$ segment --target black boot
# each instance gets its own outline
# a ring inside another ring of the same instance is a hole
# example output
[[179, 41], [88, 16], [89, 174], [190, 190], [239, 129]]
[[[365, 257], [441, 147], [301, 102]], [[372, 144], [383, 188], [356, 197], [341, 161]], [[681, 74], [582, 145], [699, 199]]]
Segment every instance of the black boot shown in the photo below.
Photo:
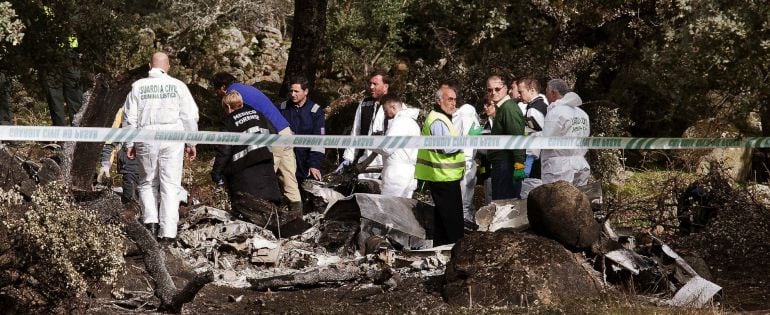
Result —
[[290, 213], [293, 215], [297, 215], [301, 217], [303, 215], [304, 211], [303, 202], [299, 201], [297, 202], [292, 202], [289, 206]]
[[161, 246], [169, 247], [176, 243], [176, 238], [163, 237], [159, 237], [158, 242]]
[[153, 237], [157, 237], [159, 228], [159, 224], [157, 223], [147, 223], [143, 225], [145, 226], [145, 227], [150, 233]]

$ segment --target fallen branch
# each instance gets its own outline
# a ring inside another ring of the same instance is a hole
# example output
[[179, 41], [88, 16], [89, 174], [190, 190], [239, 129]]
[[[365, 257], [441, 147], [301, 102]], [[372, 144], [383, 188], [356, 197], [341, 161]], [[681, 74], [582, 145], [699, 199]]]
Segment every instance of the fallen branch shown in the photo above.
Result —
[[211, 270], [201, 274], [197, 274], [183, 289], [177, 289], [166, 267], [165, 260], [163, 252], [155, 238], [151, 234], [136, 218], [136, 212], [129, 209], [124, 213], [123, 218], [124, 229], [129, 238], [134, 241], [143, 253], [143, 257], [147, 271], [153, 279], [155, 283], [155, 296], [160, 299], [160, 304], [157, 310], [162, 312], [179, 313], [185, 303], [192, 301], [197, 293], [207, 284], [214, 280], [214, 276]]
[[393, 270], [382, 264], [376, 264], [372, 265], [366, 264], [359, 266], [353, 264], [347, 263], [311, 269], [305, 272], [264, 278], [252, 278], [248, 279], [254, 290], [263, 290], [284, 288], [309, 287], [328, 285], [339, 285], [343, 283], [359, 280], [363, 280], [370, 281], [376, 284], [390, 283], [392, 278], [396, 282]]

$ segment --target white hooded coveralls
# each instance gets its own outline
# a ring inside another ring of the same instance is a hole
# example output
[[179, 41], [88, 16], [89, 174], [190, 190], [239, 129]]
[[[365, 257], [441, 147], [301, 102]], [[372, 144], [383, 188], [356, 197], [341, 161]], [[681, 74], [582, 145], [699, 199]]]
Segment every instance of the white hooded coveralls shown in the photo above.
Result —
[[[381, 175], [382, 180], [381, 193], [384, 196], [394, 196], [398, 197], [411, 198], [414, 190], [417, 188], [417, 182], [414, 176], [418, 149], [390, 148], [374, 149], [374, 151], [382, 156], [384, 161], [383, 171]], [[389, 122], [388, 129], [386, 135], [390, 137], [407, 136], [420, 136], [421, 133], [420, 128], [416, 121], [419, 114], [419, 109], [409, 108], [405, 108], [396, 113], [395, 117]], [[400, 141], [391, 142], [397, 145]]]
[[[134, 146], [136, 157], [140, 163], [140, 181], [138, 189], [143, 211], [142, 219], [144, 223], [159, 223], [159, 237], [175, 238], [177, 233], [179, 194], [182, 190], [181, 183], [185, 143], [169, 142], [153, 142], [151, 143], [127, 143], [128, 148]], [[149, 76], [135, 82], [124, 104], [124, 119], [128, 128], [159, 130], [197, 131], [198, 109], [187, 86], [182, 82], [168, 75], [162, 69], [154, 68], [149, 71]]]
[[[475, 156], [476, 150], [471, 147], [463, 148], [465, 165], [465, 171], [460, 183], [463, 203], [463, 215], [466, 220], [474, 222], [473, 196], [475, 191], [477, 167], [475, 161]], [[457, 109], [452, 116], [452, 122], [458, 132], [462, 136], [468, 136], [471, 129], [480, 127], [479, 117], [474, 106], [469, 104], [464, 104]]]
[[[578, 107], [583, 104], [581, 99], [575, 92], [569, 92], [560, 99], [550, 104], [544, 121], [543, 136], [550, 137], [588, 137], [590, 133], [590, 123], [588, 115]], [[542, 184], [552, 183], [561, 180], [567, 181], [575, 186], [584, 186], [590, 177], [590, 167], [585, 158], [588, 149], [578, 148], [572, 149], [545, 149], [541, 150], [542, 168]]]

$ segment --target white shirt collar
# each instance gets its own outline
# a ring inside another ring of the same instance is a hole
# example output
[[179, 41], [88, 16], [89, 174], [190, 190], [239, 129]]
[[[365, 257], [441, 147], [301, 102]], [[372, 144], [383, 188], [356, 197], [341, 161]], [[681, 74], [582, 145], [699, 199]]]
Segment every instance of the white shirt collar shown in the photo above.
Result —
[[163, 69], [157, 68], [152, 68], [149, 72], [149, 76], [152, 77], [160, 77], [166, 75], [166, 73]]
[[506, 95], [505, 97], [498, 102], [496, 103], [496, 107], [499, 108], [500, 108], [502, 104], [506, 102], [506, 101], [511, 99], [509, 95]]

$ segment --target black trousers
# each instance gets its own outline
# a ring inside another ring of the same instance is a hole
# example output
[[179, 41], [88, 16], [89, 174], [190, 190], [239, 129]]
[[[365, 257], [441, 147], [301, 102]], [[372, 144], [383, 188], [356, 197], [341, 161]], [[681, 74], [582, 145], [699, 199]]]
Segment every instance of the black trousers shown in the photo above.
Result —
[[[70, 65], [61, 65], [57, 68], [43, 68], [39, 69], [40, 78], [45, 91], [53, 125], [56, 126], [71, 126], [74, 115], [81, 109], [83, 94], [80, 86], [80, 82], [81, 73], [75, 64]], [[65, 110], [65, 101], [67, 106], [67, 110]], [[69, 124], [66, 120], [69, 119]]]
[[125, 203], [135, 200], [137, 195], [136, 191], [139, 180], [139, 169], [141, 166], [138, 161], [138, 159], [129, 159], [127, 155], [125, 145], [118, 152], [118, 169], [122, 176], [123, 177], [122, 184], [123, 193], [120, 200]]
[[4, 73], [0, 72], [0, 125], [13, 125], [13, 114], [11, 109], [10, 98], [11, 80]]
[[231, 200], [233, 206], [238, 205], [237, 198], [239, 192], [247, 193], [255, 197], [276, 203], [280, 203], [282, 195], [279, 187], [277, 175], [274, 170], [273, 161], [269, 160], [264, 162], [252, 165], [234, 173], [225, 175], [225, 179], [228, 187]]
[[454, 243], [458, 240], [463, 237], [464, 230], [462, 201], [460, 185], [460, 180], [447, 182], [428, 182], [433, 200], [435, 205], [434, 212], [434, 246]]

